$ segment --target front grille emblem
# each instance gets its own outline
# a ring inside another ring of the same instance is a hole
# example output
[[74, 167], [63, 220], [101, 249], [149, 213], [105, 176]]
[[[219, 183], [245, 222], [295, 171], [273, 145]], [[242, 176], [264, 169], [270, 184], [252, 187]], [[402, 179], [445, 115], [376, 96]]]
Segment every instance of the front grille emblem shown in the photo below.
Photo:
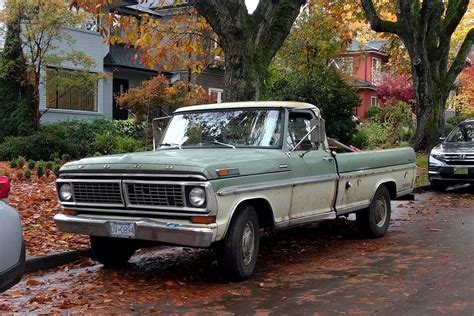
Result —
[[112, 167], [108, 164], [106, 164], [105, 166], [104, 164], [104, 169], [109, 169]]

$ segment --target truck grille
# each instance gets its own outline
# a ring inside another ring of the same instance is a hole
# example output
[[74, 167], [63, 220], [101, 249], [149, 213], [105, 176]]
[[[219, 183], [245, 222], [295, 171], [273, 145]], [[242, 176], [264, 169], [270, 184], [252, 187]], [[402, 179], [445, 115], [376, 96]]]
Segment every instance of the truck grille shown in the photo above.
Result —
[[474, 154], [444, 154], [443, 157], [446, 163], [450, 165], [474, 165]]
[[97, 204], [123, 205], [123, 201], [122, 196], [120, 182], [113, 183], [89, 182], [74, 182], [73, 185], [74, 198], [76, 203]]
[[183, 188], [181, 185], [164, 184], [146, 183], [126, 183], [126, 192], [130, 206], [153, 206], [180, 207], [185, 207]]

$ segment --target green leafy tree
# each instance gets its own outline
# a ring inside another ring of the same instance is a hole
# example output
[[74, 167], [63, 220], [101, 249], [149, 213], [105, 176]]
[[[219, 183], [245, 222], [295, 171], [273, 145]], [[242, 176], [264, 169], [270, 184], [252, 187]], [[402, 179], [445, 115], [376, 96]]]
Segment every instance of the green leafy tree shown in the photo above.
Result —
[[445, 124], [445, 117], [444, 112], [447, 99], [455, 81], [466, 65], [466, 61], [474, 41], [474, 29], [470, 28], [467, 32], [454, 58], [452, 58], [451, 51], [453, 35], [460, 24], [469, 7], [469, 0], [431, 0], [427, 1], [415, 0], [394, 0], [395, 6], [395, 20], [384, 19], [380, 14], [373, 0], [360, 0], [373, 31], [394, 34], [400, 38], [408, 52], [410, 58], [416, 98], [417, 112], [417, 130], [413, 140], [415, 150], [428, 151], [438, 142], [439, 137], [443, 135]]
[[315, 105], [319, 107], [322, 115], [326, 121], [326, 128], [328, 136], [339, 140], [343, 142], [349, 142], [352, 138], [356, 125], [353, 119], [353, 108], [360, 106], [360, 99], [354, 88], [349, 84], [331, 67], [322, 66], [314, 71], [316, 75], [309, 75], [302, 73], [291, 73], [274, 80], [267, 89], [266, 98], [274, 100], [307, 102]]
[[20, 19], [14, 17], [6, 26], [7, 31], [5, 36], [4, 49], [0, 57], [0, 143], [7, 136], [28, 135], [33, 129], [33, 117], [26, 104], [22, 99], [27, 93], [26, 88], [24, 84], [26, 80], [25, 75], [26, 68], [21, 47], [20, 30]]
[[29, 91], [25, 96], [28, 107], [34, 118], [34, 126], [37, 131], [40, 126], [40, 121], [43, 114], [40, 110], [40, 95], [39, 90], [47, 67], [55, 67], [60, 68], [66, 63], [72, 64], [78, 68], [82, 69], [77, 76], [56, 76], [53, 83], [61, 89], [76, 89], [83, 93], [90, 92], [97, 80], [103, 79], [105, 75], [89, 72], [94, 65], [94, 61], [84, 53], [74, 51], [64, 52], [58, 49], [60, 43], [72, 45], [74, 41], [67, 31], [67, 27], [74, 27], [83, 23], [89, 17], [86, 13], [74, 10], [66, 0], [8, 0], [5, 7], [0, 13], [0, 22], [14, 26], [15, 40], [21, 42], [13, 44], [22, 53], [25, 67], [17, 70], [17, 75], [25, 79], [22, 84]]

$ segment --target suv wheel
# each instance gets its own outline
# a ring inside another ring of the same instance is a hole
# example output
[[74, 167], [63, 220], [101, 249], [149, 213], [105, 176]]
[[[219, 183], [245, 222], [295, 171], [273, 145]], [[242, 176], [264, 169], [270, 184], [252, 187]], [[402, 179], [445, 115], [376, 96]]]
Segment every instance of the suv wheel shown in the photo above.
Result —
[[134, 244], [132, 240], [115, 238], [106, 237], [90, 236], [90, 241], [92, 250], [95, 257], [97, 261], [101, 263], [106, 267], [113, 267], [122, 266], [126, 264], [130, 259], [134, 253], [136, 249]]
[[370, 205], [369, 208], [356, 214], [356, 218], [360, 228], [368, 237], [373, 238], [378, 238], [383, 236], [387, 233], [391, 217], [391, 212], [390, 195], [386, 187], [382, 185], [378, 188]]
[[241, 281], [251, 277], [255, 269], [259, 248], [259, 242], [260, 238], [259, 231], [259, 224], [258, 217], [255, 210], [252, 206], [246, 206], [237, 213], [232, 220], [228, 231], [224, 240], [217, 245], [216, 249], [219, 265], [224, 275], [231, 281]]

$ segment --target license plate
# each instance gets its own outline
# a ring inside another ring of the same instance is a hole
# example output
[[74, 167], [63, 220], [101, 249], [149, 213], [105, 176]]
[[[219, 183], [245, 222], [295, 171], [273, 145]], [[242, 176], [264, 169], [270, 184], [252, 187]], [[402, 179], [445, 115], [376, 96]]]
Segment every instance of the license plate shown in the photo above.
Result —
[[467, 167], [455, 167], [454, 170], [454, 174], [457, 175], [468, 175], [469, 173], [469, 171]]
[[135, 238], [135, 227], [134, 223], [121, 223], [111, 222], [110, 225], [110, 232], [111, 236], [115, 237], [124, 238]]

